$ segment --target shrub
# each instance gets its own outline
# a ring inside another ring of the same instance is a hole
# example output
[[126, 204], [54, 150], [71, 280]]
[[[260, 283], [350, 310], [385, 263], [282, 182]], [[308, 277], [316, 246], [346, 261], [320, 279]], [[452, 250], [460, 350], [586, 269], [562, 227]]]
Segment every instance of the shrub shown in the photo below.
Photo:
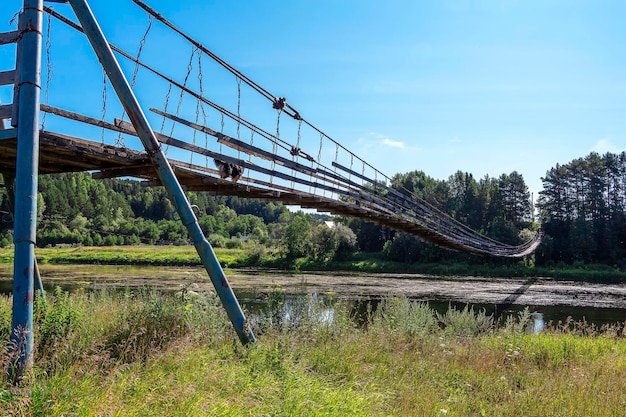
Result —
[[227, 238], [219, 234], [210, 234], [207, 239], [208, 239], [209, 243], [215, 248], [222, 248], [226, 246]]
[[262, 244], [256, 243], [256, 244], [249, 246], [246, 252], [246, 258], [250, 264], [258, 265], [262, 264], [266, 257], [266, 248]]
[[42, 318], [39, 320], [35, 316], [35, 322], [39, 321], [39, 330], [35, 332], [38, 336], [38, 350], [44, 351], [67, 338], [69, 334], [80, 326], [80, 312], [72, 306], [71, 300], [68, 292], [64, 291], [57, 286], [50, 297], [48, 297], [49, 304], [46, 311], [41, 303], [35, 302], [36, 315]]
[[437, 330], [438, 324], [434, 310], [431, 309], [427, 303], [423, 302], [410, 301], [407, 297], [392, 297], [384, 299], [382, 304], [377, 310], [373, 318], [373, 324], [389, 331], [410, 337], [418, 336], [423, 337]]
[[473, 336], [490, 331], [494, 328], [494, 320], [493, 315], [487, 316], [484, 309], [476, 314], [473, 308], [466, 305], [464, 309], [460, 311], [450, 305], [446, 313], [442, 315], [437, 312], [437, 316], [440, 322], [444, 327], [444, 334], [455, 336]]
[[244, 242], [242, 240], [238, 239], [228, 239], [230, 240], [226, 240], [226, 245], [224, 246], [228, 249], [240, 249], [244, 246]]
[[145, 359], [153, 350], [165, 347], [168, 343], [176, 338], [187, 334], [189, 329], [183, 313], [185, 307], [171, 298], [150, 293], [145, 301], [139, 300], [129, 309], [125, 312], [125, 316], [122, 321], [123, 325], [109, 337], [105, 344], [112, 357], [124, 363]]
[[9, 339], [10, 334], [12, 326], [11, 321], [11, 299], [8, 297], [0, 295], [0, 340], [4, 341]]

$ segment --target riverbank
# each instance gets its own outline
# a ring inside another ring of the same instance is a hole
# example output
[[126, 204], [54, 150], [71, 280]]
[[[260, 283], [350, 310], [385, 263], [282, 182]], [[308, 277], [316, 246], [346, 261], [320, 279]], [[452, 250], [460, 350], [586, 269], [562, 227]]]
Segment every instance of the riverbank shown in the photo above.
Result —
[[[35, 327], [37, 349], [34, 373], [17, 388], [0, 381], [0, 408], [8, 415], [58, 416], [63, 415], [187, 416], [226, 415], [376, 416], [381, 415], [496, 415], [500, 416], [545, 415], [592, 416], [621, 415], [626, 405], [626, 344], [623, 327], [590, 328], [581, 323], [547, 329], [538, 336], [528, 332], [528, 314], [498, 325], [479, 312], [455, 310], [442, 316], [405, 298], [391, 298], [370, 317], [368, 326], [356, 326], [347, 310], [338, 305], [330, 321], [323, 307], [312, 298], [286, 320], [278, 292], [254, 326], [259, 341], [248, 349], [240, 346], [215, 296], [201, 294], [186, 301], [153, 293], [114, 294], [109, 292], [68, 294], [57, 291], [46, 315], [37, 307]], [[0, 318], [10, 308], [8, 296], [0, 298]], [[0, 327], [1, 340], [8, 338], [6, 324]], [[9, 359], [3, 353], [1, 362], [5, 365]]]
[[[564, 265], [549, 268], [526, 266], [519, 263], [506, 265], [491, 263], [482, 263], [470, 264], [466, 263], [408, 264], [388, 261], [379, 253], [358, 253], [345, 262], [320, 263], [302, 259], [291, 262], [287, 262], [274, 252], [261, 249], [256, 245], [237, 249], [216, 248], [215, 252], [222, 267], [230, 268], [260, 267], [296, 271], [342, 271], [388, 273], [411, 273], [441, 276], [465, 276], [535, 278], [543, 277], [562, 280], [608, 284], [626, 284], [626, 272], [607, 265], [580, 265], [576, 267]], [[36, 255], [40, 263], [65, 264], [141, 265], [198, 266], [201, 262], [193, 246], [158, 246], [136, 245], [130, 246], [89, 247], [82, 246], [72, 247], [36, 248]], [[14, 251], [10, 248], [0, 248], [0, 263], [12, 263]]]

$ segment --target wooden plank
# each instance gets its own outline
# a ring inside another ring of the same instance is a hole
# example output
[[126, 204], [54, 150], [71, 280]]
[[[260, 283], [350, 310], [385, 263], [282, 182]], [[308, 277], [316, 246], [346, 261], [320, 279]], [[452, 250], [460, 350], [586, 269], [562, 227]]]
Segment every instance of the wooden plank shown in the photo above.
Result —
[[[337, 192], [337, 190], [324, 184], [317, 183], [292, 176], [275, 170], [271, 170], [248, 162], [243, 160], [231, 157], [194, 145], [188, 143], [165, 135], [157, 134], [157, 139], [161, 142], [167, 144], [186, 150], [237, 165], [272, 177], [276, 177], [288, 181], [292, 181], [299, 184], [325, 190], [331, 192]], [[116, 119], [115, 124], [120, 127], [129, 129], [133, 126], [126, 122]]]
[[134, 177], [141, 178], [145, 176], [154, 176], [155, 172], [154, 168], [152, 164], [144, 164], [131, 167], [120, 167], [110, 168], [104, 169], [100, 171], [92, 173], [92, 178], [97, 179], [115, 178], [124, 177]]
[[16, 43], [19, 37], [19, 34], [17, 30], [16, 31], [6, 32], [1, 32], [0, 35], [0, 45], [3, 45], [12, 43]]
[[121, 148], [57, 133], [44, 131], [40, 133], [41, 142], [50, 145], [60, 147], [59, 152], [64, 149], [73, 152], [86, 154], [94, 158], [100, 158], [108, 161], [110, 160], [116, 163], [121, 163], [121, 165], [133, 165], [141, 161], [145, 164], [149, 163], [149, 159], [145, 153], [129, 149]]
[[5, 105], [0, 105], [0, 120], [4, 119], [8, 119], [11, 118], [11, 117], [13, 106], [12, 104], [7, 104]]
[[[346, 191], [339, 191], [335, 188], [316, 182], [309, 181], [274, 170], [270, 170], [248, 162], [219, 153], [161, 134], [155, 133], [158, 140], [162, 143], [168, 144], [184, 150], [211, 157], [215, 159], [230, 163], [255, 171], [263, 173], [271, 177], [277, 177], [287, 181], [292, 181], [296, 183], [321, 189], [328, 191], [355, 197], [357, 195], [353, 193], [346, 194]], [[202, 132], [210, 134], [223, 139], [228, 139], [229, 137], [213, 130], [160, 111], [156, 109], [150, 109], [159, 114], [173, 117], [182, 123], [189, 123]], [[134, 132], [134, 127], [129, 123], [115, 118], [115, 126]], [[302, 165], [307, 171], [306, 174], [311, 175], [313, 171], [309, 168]], [[312, 174], [318, 179], [318, 175]], [[291, 164], [293, 161], [286, 160]]]
[[150, 111], [201, 132], [216, 137], [218, 142], [237, 150], [260, 158], [272, 162], [274, 162], [287, 168], [309, 175], [314, 175], [317, 170], [264, 150], [258, 147], [246, 143], [206, 127], [171, 114], [167, 113], [155, 108], [150, 108]]
[[[261, 149], [225, 135], [218, 139], [217, 140], [218, 142], [230, 147], [235, 150], [241, 151], [248, 154], [259, 157], [266, 160], [274, 162], [288, 169], [292, 169], [303, 174], [308, 175], [342, 188], [349, 188], [350, 184], [346, 178], [336, 175], [329, 175], [328, 171], [324, 171], [324, 176], [318, 174], [323, 171], [319, 168], [312, 168], [307, 166]], [[327, 178], [323, 178], [326, 176], [334, 179], [337, 181], [332, 181]]]
[[0, 71], [0, 86], [14, 84], [15, 80], [16, 71], [14, 70], [10, 70], [8, 71]]
[[[155, 135], [158, 141], [162, 143], [195, 153], [213, 158], [222, 160], [229, 163], [233, 163], [237, 165], [243, 166], [244, 161], [214, 152], [196, 145], [190, 144], [181, 140], [161, 134], [155, 132]], [[115, 125], [124, 130], [136, 134], [132, 124], [115, 118]]]
[[136, 136], [135, 130], [131, 133], [113, 124], [106, 122], [105, 121], [77, 113], [69, 111], [55, 107], [43, 104], [41, 104], [40, 107], [41, 111], [52, 114], [69, 119], [81, 122], [119, 132], [129, 134]]
[[17, 129], [13, 128], [7, 129], [3, 129], [1, 125], [0, 128], [0, 140], [12, 139], [16, 140], [17, 136]]
[[[418, 201], [410, 199], [405, 195], [385, 184], [378, 183], [375, 181], [336, 162], [332, 162], [332, 165], [371, 184], [376, 188], [378, 187], [386, 190], [393, 194], [397, 199], [387, 196], [385, 197], [405, 207], [417, 208], [420, 212], [436, 215], [438, 218], [443, 213], [426, 202], [422, 200], [419, 205], [417, 205]], [[383, 195], [374, 189], [370, 192]]]
[[186, 120], [177, 116], [167, 113], [155, 108], [148, 109], [156, 114], [157, 114], [165, 117], [169, 119], [187, 126], [193, 128], [193, 129], [210, 135], [215, 137], [219, 139], [224, 136], [226, 136], [221, 133], [213, 130], [205, 126], [200, 125]]
[[217, 141], [233, 149], [270, 161], [302, 173], [309, 175], [314, 175], [317, 170], [307, 166], [272, 153], [225, 135], [222, 135]]

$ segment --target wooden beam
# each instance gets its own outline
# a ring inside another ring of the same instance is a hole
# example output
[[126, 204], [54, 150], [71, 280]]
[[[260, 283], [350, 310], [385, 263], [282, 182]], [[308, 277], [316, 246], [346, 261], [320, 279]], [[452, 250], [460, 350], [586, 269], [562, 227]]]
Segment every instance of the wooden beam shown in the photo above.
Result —
[[10, 70], [8, 71], [0, 71], [0, 86], [14, 84], [15, 80], [16, 71], [14, 70]]
[[177, 116], [167, 113], [155, 108], [150, 108], [149, 110], [157, 114], [165, 117], [169, 119], [187, 126], [199, 131], [210, 135], [215, 137], [219, 139], [220, 137], [225, 136], [221, 133], [213, 130], [205, 126], [200, 125], [186, 120]]
[[[318, 174], [319, 168], [312, 168], [289, 159], [264, 150], [213, 130], [207, 127], [189, 121], [179, 117], [154, 108], [149, 108], [153, 112], [201, 132], [216, 137], [218, 142], [230, 147], [235, 150], [243, 152], [277, 164], [289, 169], [317, 178], [330, 183], [338, 187], [349, 188], [347, 178], [336, 175], [326, 175], [340, 182], [331, 181], [319, 175]], [[128, 128], [130, 124], [123, 126]]]
[[151, 177], [156, 175], [154, 168], [151, 164], [143, 164], [139, 165], [130, 167], [118, 167], [105, 169], [98, 172], [92, 173], [92, 178], [97, 179], [114, 178], [125, 177], [125, 176], [141, 178], [150, 174]]
[[124, 133], [130, 134], [136, 136], [135, 132], [130, 133], [120, 128], [113, 124], [104, 121], [100, 119], [93, 118], [88, 116], [51, 106], [42, 104], [40, 106], [41, 111], [52, 114], [69, 119], [77, 121], [119, 132]]
[[12, 104], [7, 104], [5, 105], [0, 105], [0, 120], [2, 119], [6, 119], [11, 118], [11, 117], [13, 106]]
[[315, 175], [316, 169], [307, 166], [280, 156], [226, 135], [211, 129], [205, 126], [194, 123], [179, 117], [151, 107], [150, 111], [201, 132], [216, 137], [218, 142], [237, 150], [260, 158], [272, 162], [274, 162], [287, 168], [309, 175]]
[[16, 43], [19, 37], [19, 34], [17, 30], [16, 31], [8, 32], [4, 32], [0, 33], [0, 45], [3, 45], [12, 43]]
[[2, 127], [0, 127], [0, 140], [12, 139], [16, 140], [17, 136], [17, 129], [13, 128], [9, 129], [2, 129]]
[[[243, 161], [235, 158], [231, 158], [216, 152], [214, 152], [196, 145], [190, 144], [181, 140], [155, 132], [155, 135], [158, 141], [162, 143], [195, 153], [216, 159], [220, 159], [226, 162], [238, 165], [242, 165]], [[136, 134], [132, 124], [115, 118], [115, 125], [120, 128], [133, 134]]]

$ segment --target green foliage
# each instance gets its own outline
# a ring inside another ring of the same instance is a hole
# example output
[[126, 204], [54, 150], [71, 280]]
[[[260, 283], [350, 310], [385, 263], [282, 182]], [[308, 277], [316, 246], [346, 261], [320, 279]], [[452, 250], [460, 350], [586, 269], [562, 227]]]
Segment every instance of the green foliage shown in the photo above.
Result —
[[[386, 300], [366, 326], [356, 327], [346, 304], [338, 302], [330, 316], [325, 305], [313, 297], [305, 298], [275, 325], [267, 322], [255, 345], [241, 348], [215, 294], [184, 291], [176, 298], [152, 292], [72, 294], [69, 302], [80, 312], [81, 326], [68, 333], [66, 340], [38, 353], [33, 378], [16, 387], [0, 379], [0, 409], [4, 415], [122, 415], [126, 416], [287, 415], [373, 416], [431, 415], [567, 416], [622, 415], [626, 388], [626, 342], [623, 327], [617, 326], [591, 334], [584, 325], [550, 328], [537, 336], [520, 331], [494, 327], [489, 331], [463, 337], [450, 337], [444, 328], [432, 325], [433, 312], [404, 298]], [[277, 289], [273, 310], [284, 313], [286, 308]]]
[[411, 301], [406, 297], [390, 297], [385, 299], [376, 311], [372, 319], [372, 324], [375, 328], [379, 327], [393, 334], [398, 334], [405, 337], [418, 337], [423, 338], [435, 332], [438, 328], [438, 322], [434, 311], [424, 302], [419, 302]]
[[244, 242], [239, 239], [235, 238], [233, 239], [228, 239], [227, 238], [225, 247], [228, 249], [240, 249], [244, 247]]
[[8, 296], [0, 295], [0, 340], [5, 341], [9, 339], [11, 332], [12, 327], [11, 318], [12, 307], [11, 304], [11, 300]]
[[109, 335], [105, 342], [105, 348], [114, 359], [125, 363], [145, 359], [152, 351], [161, 349], [177, 338], [183, 336], [189, 331], [188, 324], [184, 319], [185, 305], [173, 302], [168, 298], [150, 292], [147, 296], [142, 296], [138, 299], [131, 295], [127, 296], [134, 301], [124, 313], [120, 325], [113, 334]]
[[308, 220], [302, 215], [296, 215], [292, 220], [290, 224], [286, 227], [281, 243], [288, 260], [293, 260], [297, 258], [306, 256], [309, 252], [310, 248], [311, 234], [311, 226]]
[[59, 343], [64, 343], [70, 333], [74, 331], [80, 327], [81, 319], [81, 313], [73, 305], [70, 295], [57, 286], [51, 294], [48, 294], [48, 306], [46, 310], [43, 305], [39, 300], [36, 304], [35, 309], [38, 310], [36, 316], [40, 318], [37, 322], [38, 325], [35, 331], [38, 339], [37, 347], [40, 352], [50, 349], [55, 345]]
[[226, 247], [226, 242], [227, 244], [228, 239], [222, 235], [216, 234], [212, 234], [208, 235], [208, 240], [211, 245], [215, 248], [222, 248]]
[[444, 334], [454, 336], [461, 336], [465, 337], [474, 336], [494, 330], [494, 320], [493, 316], [487, 316], [484, 311], [475, 313], [473, 308], [466, 305], [463, 310], [458, 310], [451, 305], [444, 315], [437, 313], [438, 319], [444, 327]]
[[507, 317], [504, 327], [505, 331], [512, 333], [520, 334], [525, 332], [531, 323], [532, 316], [528, 307], [527, 307], [521, 312], [520, 312], [517, 318], [511, 315]]
[[546, 234], [546, 239], [537, 254], [537, 264], [542, 265], [551, 265], [561, 262], [572, 264], [576, 262], [591, 263], [602, 263], [626, 269], [626, 225], [626, 198], [624, 178], [626, 174], [626, 153], [600, 155], [594, 152], [583, 158], [579, 158], [563, 165], [558, 164], [546, 172], [546, 176], [542, 179], [544, 188], [541, 192], [537, 203]]
[[254, 265], [262, 265], [267, 258], [267, 251], [264, 245], [258, 243], [254, 243], [247, 248], [246, 253], [246, 258], [248, 263]]
[[[187, 244], [190, 238], [174, 212], [174, 208], [163, 187], [143, 187], [137, 180], [94, 180], [88, 173], [67, 173], [56, 175], [43, 175], [39, 181], [37, 246], [42, 247], [58, 245], [90, 245]], [[559, 264], [587, 264], [602, 263], [626, 271], [626, 213], [624, 176], [626, 172], [626, 153], [601, 155], [593, 153], [550, 169], [542, 180], [544, 185], [537, 203], [546, 236], [534, 260], [536, 265], [548, 267]], [[526, 241], [531, 235], [522, 231], [536, 230], [532, 202], [523, 177], [515, 171], [492, 178], [488, 176], [478, 179], [470, 173], [458, 171], [445, 180], [435, 180], [419, 170], [393, 176], [390, 185], [410, 199], [424, 200], [472, 228], [502, 242], [513, 245]], [[306, 256], [309, 262], [327, 263], [348, 260], [354, 251], [353, 237], [344, 231], [335, 235], [317, 227], [322, 217], [289, 212], [284, 205], [236, 197], [211, 196], [206, 193], [191, 192], [186, 195], [197, 210], [200, 225], [205, 235], [246, 236], [269, 246], [280, 242], [285, 256], [284, 265]], [[444, 251], [360, 219], [343, 219], [356, 237], [359, 250], [367, 252], [384, 250], [388, 260], [399, 262], [475, 262], [472, 256]], [[0, 246], [10, 246], [12, 242], [10, 218], [0, 223]], [[0, 194], [0, 211], [9, 212], [7, 195]], [[310, 230], [305, 230], [302, 217], [308, 222]]]

